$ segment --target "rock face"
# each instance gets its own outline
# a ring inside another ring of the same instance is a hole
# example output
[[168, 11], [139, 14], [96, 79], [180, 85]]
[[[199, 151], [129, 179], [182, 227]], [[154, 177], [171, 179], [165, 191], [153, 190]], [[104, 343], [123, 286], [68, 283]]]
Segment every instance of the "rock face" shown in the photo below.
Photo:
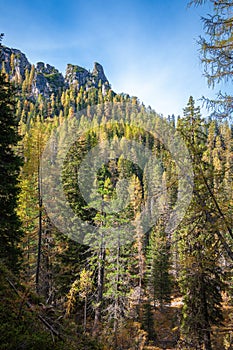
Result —
[[92, 75], [97, 83], [97, 85], [100, 80], [101, 80], [102, 83], [106, 83], [109, 84], [109, 83], [104, 73], [103, 66], [96, 62], [94, 64], [93, 72], [92, 70]]
[[[4, 62], [6, 72], [12, 77], [15, 75], [20, 75], [24, 80], [25, 76], [25, 72], [27, 68], [29, 70], [31, 69], [31, 65], [27, 59], [25, 54], [23, 53], [19, 50], [10, 48], [4, 46], [3, 45], [1, 54]], [[13, 64], [14, 62], [14, 67], [12, 70], [11, 64], [11, 60]], [[0, 70], [2, 67], [2, 62], [0, 62]]]
[[109, 87], [110, 89], [110, 85], [104, 73], [103, 67], [98, 63], [94, 62], [94, 67], [92, 73], [91, 73], [87, 70], [84, 68], [77, 65], [68, 64], [67, 67], [66, 71], [65, 80], [68, 85], [77, 85], [79, 89], [82, 86], [86, 88], [87, 89], [93, 86], [97, 88], [100, 82], [105, 85], [105, 88]]
[[65, 77], [54, 67], [48, 64], [42, 62], [38, 62], [35, 67], [27, 60], [26, 55], [19, 50], [1, 46], [1, 55], [3, 59], [3, 64], [0, 60], [0, 70], [2, 69], [9, 75], [10, 79], [22, 82], [26, 79], [30, 80], [30, 89], [32, 97], [38, 97], [40, 94], [49, 99], [52, 93], [56, 93], [60, 90], [74, 86], [78, 89], [82, 86], [86, 90], [92, 87], [96, 88], [101, 84], [103, 92], [110, 89], [110, 85], [104, 73], [103, 67], [98, 63], [94, 63], [93, 71], [91, 72], [84, 68], [77, 65], [69, 64], [67, 66]]
[[48, 64], [44, 64], [43, 62], [38, 62], [36, 65], [35, 69], [35, 73], [32, 86], [32, 91], [33, 95], [37, 96], [40, 94], [45, 95], [43, 96], [49, 97], [52, 93], [56, 93], [59, 89], [63, 88], [65, 84], [65, 81], [63, 75], [54, 67]]
[[90, 73], [86, 69], [81, 67], [77, 65], [68, 64], [67, 67], [66, 71], [65, 80], [68, 85], [73, 85], [77, 84], [80, 86], [84, 86], [88, 81], [90, 77]]

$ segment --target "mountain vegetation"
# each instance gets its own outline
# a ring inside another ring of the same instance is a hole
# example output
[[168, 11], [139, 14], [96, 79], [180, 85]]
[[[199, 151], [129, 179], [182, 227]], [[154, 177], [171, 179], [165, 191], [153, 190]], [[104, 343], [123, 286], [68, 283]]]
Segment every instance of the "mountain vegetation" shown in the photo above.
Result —
[[[218, 104], [220, 108], [208, 118], [203, 118], [199, 108], [191, 95], [185, 107], [183, 116], [161, 116], [134, 97], [113, 91], [101, 65], [95, 62], [92, 72], [77, 65], [68, 64], [65, 77], [54, 67], [43, 63], [31, 64], [21, 51], [1, 45], [0, 80], [0, 208], [0, 287], [0, 350], [68, 349], [87, 350], [151, 349], [229, 350], [233, 348], [233, 231], [233, 131], [229, 106], [230, 100], [226, 95]], [[201, 38], [207, 78], [214, 84], [216, 80], [232, 77], [232, 19], [224, 13], [232, 7], [232, 2], [214, 1], [214, 10], [218, 12], [205, 23], [211, 43]], [[179, 173], [179, 162], [184, 161], [182, 148], [175, 157], [171, 150], [172, 141], [165, 142], [167, 135], [176, 141], [179, 134], [185, 144], [192, 166], [192, 175]], [[175, 220], [172, 215], [181, 213], [180, 196], [188, 196], [189, 185], [193, 189], [187, 207], [177, 225], [171, 225]], [[86, 180], [80, 183], [79, 170]], [[203, 1], [192, 1], [197, 4]]]

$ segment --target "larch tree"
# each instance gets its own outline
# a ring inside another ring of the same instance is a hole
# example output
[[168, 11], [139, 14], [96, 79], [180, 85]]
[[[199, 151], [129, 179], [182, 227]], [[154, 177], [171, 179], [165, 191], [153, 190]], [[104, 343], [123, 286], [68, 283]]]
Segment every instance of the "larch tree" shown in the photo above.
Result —
[[[201, 59], [204, 66], [204, 74], [210, 87], [214, 87], [219, 83], [232, 83], [233, 79], [233, 20], [233, 1], [227, 0], [211, 0], [207, 1], [213, 6], [213, 13], [202, 19], [206, 36], [200, 38], [199, 42], [201, 49]], [[206, 99], [207, 105], [212, 109], [213, 107], [213, 115], [221, 117], [232, 117], [233, 109], [233, 97], [231, 93], [224, 93], [220, 91], [215, 100]], [[205, 3], [207, 0], [191, 0], [189, 4], [199, 5]]]
[[25, 260], [26, 266], [25, 270], [30, 281], [35, 272], [35, 283], [37, 291], [41, 291], [40, 279], [41, 273], [41, 262], [43, 246], [43, 242], [46, 238], [45, 232], [48, 232], [50, 225], [49, 221], [44, 211], [43, 204], [43, 197], [41, 192], [42, 188], [42, 178], [41, 159], [43, 151], [50, 133], [49, 124], [43, 120], [40, 116], [37, 116], [34, 121], [32, 119], [27, 130], [23, 132], [24, 134], [22, 145], [22, 151], [24, 158], [24, 165], [22, 168], [20, 176], [20, 183], [21, 193], [18, 199], [18, 213], [21, 219], [25, 233], [25, 239], [23, 243], [25, 256], [28, 258]]

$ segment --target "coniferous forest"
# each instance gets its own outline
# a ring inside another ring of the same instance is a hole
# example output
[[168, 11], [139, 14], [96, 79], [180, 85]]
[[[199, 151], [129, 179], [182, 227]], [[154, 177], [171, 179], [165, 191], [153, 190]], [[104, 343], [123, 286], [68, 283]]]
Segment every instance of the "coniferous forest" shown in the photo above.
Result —
[[[233, 350], [233, 128], [232, 124], [233, 96], [222, 91], [213, 99], [204, 98], [200, 103], [191, 96], [184, 104], [183, 115], [166, 117], [145, 106], [137, 97], [114, 92], [100, 64], [95, 62], [93, 72], [76, 65], [68, 64], [65, 77], [55, 68], [42, 62], [31, 64], [20, 50], [4, 46], [3, 33], [1, 37], [0, 88], [0, 303], [0, 350], [71, 349], [84, 350], [143, 350], [175, 349], [186, 350]], [[200, 38], [201, 59], [208, 85], [215, 86], [219, 81], [232, 83], [233, 63], [233, 5], [232, 1], [209, 1], [213, 6], [213, 14], [204, 19], [205, 37]], [[201, 102], [209, 108], [209, 117], [201, 115]], [[191, 5], [201, 5], [204, 1], [195, 0]]]

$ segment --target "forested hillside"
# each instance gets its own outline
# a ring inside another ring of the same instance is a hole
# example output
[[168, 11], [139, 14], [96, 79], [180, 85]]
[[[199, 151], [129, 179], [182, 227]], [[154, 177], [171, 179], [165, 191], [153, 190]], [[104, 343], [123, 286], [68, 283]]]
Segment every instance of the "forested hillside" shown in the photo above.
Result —
[[[0, 191], [1, 210], [0, 233], [1, 304], [0, 309], [0, 349], [12, 350], [21, 349], [117, 349], [217, 349], [231, 350], [233, 345], [233, 291], [232, 287], [233, 245], [233, 132], [231, 119], [203, 118], [198, 105], [191, 95], [185, 107], [183, 116], [163, 117], [129, 94], [118, 94], [113, 91], [101, 65], [95, 62], [93, 72], [76, 65], [68, 64], [65, 77], [55, 68], [43, 62], [32, 65], [21, 51], [1, 46], [0, 101], [1, 172]], [[66, 215], [68, 207], [73, 216]], [[83, 184], [79, 178], [82, 170]], [[63, 198], [58, 194], [62, 188]]]

